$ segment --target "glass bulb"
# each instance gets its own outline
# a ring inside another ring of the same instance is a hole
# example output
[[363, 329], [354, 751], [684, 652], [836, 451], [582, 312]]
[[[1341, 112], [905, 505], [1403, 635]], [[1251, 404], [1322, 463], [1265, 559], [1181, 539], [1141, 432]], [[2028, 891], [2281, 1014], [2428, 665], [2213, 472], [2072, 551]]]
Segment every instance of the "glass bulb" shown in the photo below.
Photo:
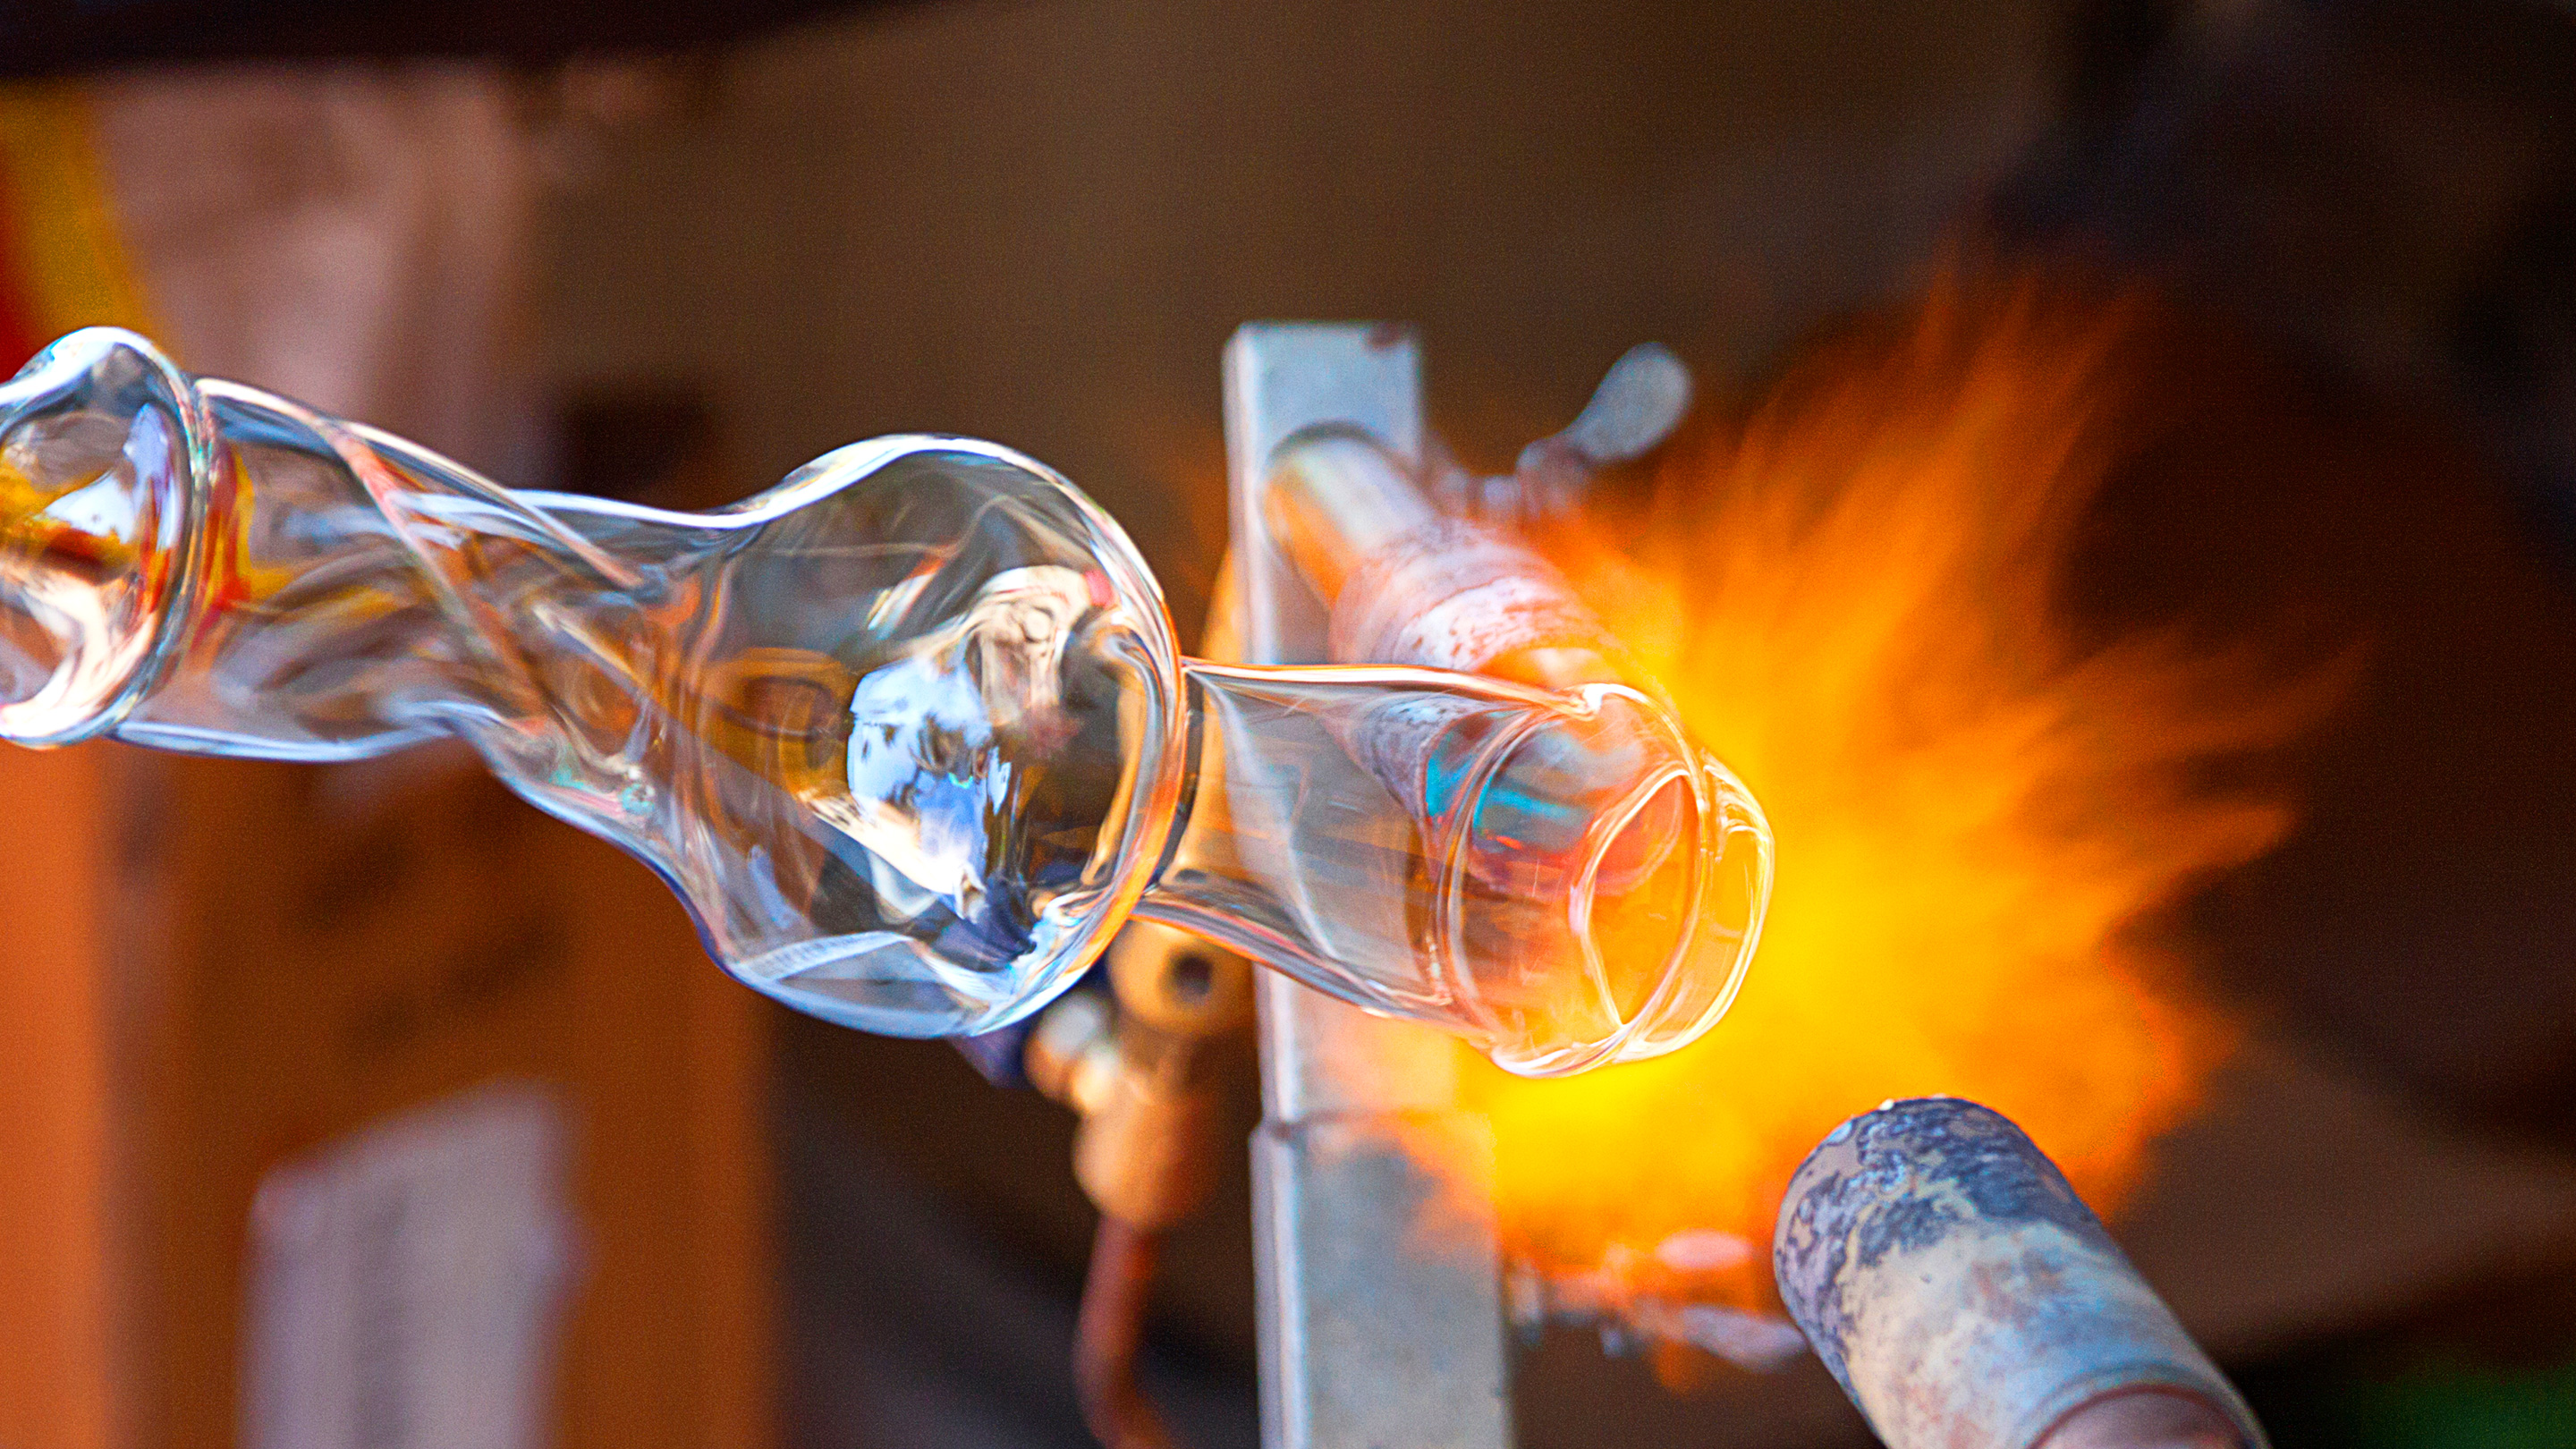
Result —
[[187, 377], [133, 334], [94, 328], [59, 340], [0, 392], [0, 738], [46, 746], [104, 734], [159, 749], [291, 760], [353, 759], [450, 733], [537, 807], [627, 849], [671, 883], [727, 971], [789, 1005], [857, 1028], [909, 1036], [985, 1032], [1032, 1012], [1072, 982], [1131, 912], [1203, 933], [1356, 1005], [1448, 1026], [1512, 1070], [1542, 1075], [1672, 1050], [1721, 1015], [1750, 957], [1769, 888], [1771, 838], [1752, 798], [1649, 697], [1611, 684], [1554, 694], [1442, 671], [1396, 668], [1247, 669], [1182, 660], [1157, 585], [1119, 528], [1063, 478], [1004, 447], [955, 437], [891, 436], [828, 453], [760, 496], [705, 515], [501, 487], [425, 449], [239, 384]]

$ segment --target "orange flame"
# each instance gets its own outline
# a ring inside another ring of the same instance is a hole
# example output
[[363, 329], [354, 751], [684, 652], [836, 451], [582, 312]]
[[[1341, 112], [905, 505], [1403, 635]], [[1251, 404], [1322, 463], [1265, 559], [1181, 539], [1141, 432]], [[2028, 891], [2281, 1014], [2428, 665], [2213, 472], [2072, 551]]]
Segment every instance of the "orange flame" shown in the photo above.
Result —
[[1580, 1266], [1649, 1251], [1672, 1234], [1721, 1229], [1760, 1245], [1728, 1297], [1765, 1297], [1771, 1218], [1793, 1167], [1835, 1122], [1893, 1096], [1948, 1093], [1984, 1101], [2019, 1121], [2097, 1207], [2113, 1206], [2139, 1176], [2151, 1140], [2194, 1108], [2196, 1085], [2230, 1046], [2228, 1023], [2189, 992], [2138, 922], [2197, 878], [2263, 853], [2291, 823], [2282, 801], [2210, 792], [2194, 775], [2211, 758], [2284, 742], [2330, 704], [2344, 670], [2314, 670], [2265, 688], [2253, 657], [2195, 650], [2174, 633], [2086, 639], [2059, 598], [2077, 526], [2104, 473], [2127, 309], [2070, 311], [2028, 287], [1996, 297], [1949, 285], [1894, 335], [1833, 347], [1791, 376], [1738, 433], [1665, 465], [1644, 515], [1598, 521], [1562, 554], [1569, 573], [1673, 695], [1698, 735], [1744, 776], [1777, 827], [1780, 872], [1766, 936], [1734, 1013], [1702, 1043], [1668, 1058], [1564, 1081], [1526, 1082], [1472, 1067], [1468, 1095], [1498, 1133], [1500, 1210], [1513, 1248], [1536, 1261]]

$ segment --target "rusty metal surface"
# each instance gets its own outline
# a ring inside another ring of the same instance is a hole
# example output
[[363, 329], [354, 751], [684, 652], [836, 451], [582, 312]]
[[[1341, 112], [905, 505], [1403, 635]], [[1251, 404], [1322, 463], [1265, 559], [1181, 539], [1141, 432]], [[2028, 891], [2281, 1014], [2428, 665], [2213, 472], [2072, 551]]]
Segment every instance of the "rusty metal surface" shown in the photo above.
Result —
[[1891, 1449], [2030, 1449], [2077, 1408], [2110, 1394], [2153, 1388], [2203, 1398], [2234, 1420], [2247, 1446], [2265, 1443], [2254, 1417], [2043, 1154], [2007, 1118], [1972, 1103], [1945, 1097], [1893, 1102], [1842, 1124], [1801, 1165], [1783, 1202], [1773, 1253], [1780, 1294], [1820, 1357]]
[[1611, 649], [1605, 627], [1577, 598], [1552, 565], [1528, 547], [1464, 520], [1443, 520], [1361, 560], [1330, 615], [1330, 648], [1337, 661], [1389, 661], [1436, 668], [1481, 671], [1505, 656], [1533, 648], [1584, 649], [1598, 655]]

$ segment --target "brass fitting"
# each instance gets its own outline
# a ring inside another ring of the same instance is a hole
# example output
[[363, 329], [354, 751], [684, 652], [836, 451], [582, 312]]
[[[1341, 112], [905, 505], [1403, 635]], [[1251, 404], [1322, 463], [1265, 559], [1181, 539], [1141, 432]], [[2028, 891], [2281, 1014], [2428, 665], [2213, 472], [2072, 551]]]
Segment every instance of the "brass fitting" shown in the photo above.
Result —
[[1082, 1115], [1074, 1153], [1075, 1176], [1102, 1212], [1141, 1229], [1161, 1229], [1185, 1219], [1203, 1202], [1214, 1181], [1222, 1103], [1218, 1044], [1249, 1022], [1251, 1007], [1250, 965], [1185, 933], [1147, 922], [1129, 922], [1107, 953], [1116, 1010], [1097, 994], [1076, 992], [1050, 1008], [1031, 1037], [1025, 1061], [1031, 1083]]
[[1098, 992], [1074, 991], [1054, 1002], [1041, 1016], [1024, 1049], [1023, 1066], [1028, 1079], [1040, 1092], [1087, 1118], [1108, 1098], [1120, 1068], [1116, 1049], [1114, 1008]]
[[1247, 961], [1186, 932], [1150, 921], [1131, 919], [1108, 949], [1106, 959], [1116, 1000], [1127, 1018], [1179, 1042], [1200, 1043], [1231, 1035], [1250, 1025], [1253, 1006], [1251, 966]]

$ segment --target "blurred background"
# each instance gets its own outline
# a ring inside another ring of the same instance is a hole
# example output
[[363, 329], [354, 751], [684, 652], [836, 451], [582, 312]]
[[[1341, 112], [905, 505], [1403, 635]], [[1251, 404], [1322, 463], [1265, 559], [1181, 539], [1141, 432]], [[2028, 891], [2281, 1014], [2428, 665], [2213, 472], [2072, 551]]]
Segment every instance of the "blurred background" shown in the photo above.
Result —
[[[78, 324], [133, 325], [178, 358], [416, 438], [517, 485], [713, 507], [847, 440], [904, 430], [987, 436], [1062, 469], [1128, 527], [1194, 634], [1224, 540], [1219, 349], [1255, 318], [1401, 319], [1422, 329], [1434, 425], [1462, 459], [1491, 470], [1567, 420], [1629, 344], [1662, 339], [1698, 377], [1694, 417], [1568, 554], [1782, 823], [1782, 911], [1745, 1003], [1680, 1069], [1596, 1092], [1581, 1135], [1621, 1155], [1536, 1171], [1564, 1124], [1497, 1083], [1510, 1234], [1578, 1257], [1620, 1240], [1600, 1197], [1763, 1198], [1825, 1126], [1898, 1090], [1980, 1094], [2031, 1126], [2287, 1446], [2576, 1445], [2576, 11], [2544, 0], [1886, 0], [1878, 5], [962, 0], [380, 5], [353, 0], [27, 0], [0, 18], [0, 335], [16, 359]], [[460, 747], [327, 768], [176, 759], [98, 744], [0, 759], [0, 1446], [1087, 1445], [1066, 1363], [1095, 1214], [1070, 1175], [1074, 1117], [1031, 1090], [994, 1087], [949, 1044], [871, 1039], [784, 1013], [721, 977], [649, 873], [511, 799]], [[1552, 1330], [1517, 1361], [1522, 1444], [1867, 1445], [1867, 1430], [1813, 1362], [1766, 1375]], [[1149, 1319], [1146, 1384], [1193, 1447], [1256, 1444], [1249, 1185], [1234, 1153], [1211, 1203], [1172, 1240]], [[1828, 939], [1792, 906], [1803, 838], [1897, 923]], [[1909, 833], [1914, 790], [2005, 796], [2042, 825]], [[1837, 654], [1873, 580], [1919, 630]], [[1765, 494], [1843, 523], [1740, 549]], [[1673, 616], [1772, 632], [1762, 649], [1643, 639]], [[1745, 601], [1742, 569], [1836, 588]], [[1232, 1141], [1259, 1115], [1238, 1072]]]

